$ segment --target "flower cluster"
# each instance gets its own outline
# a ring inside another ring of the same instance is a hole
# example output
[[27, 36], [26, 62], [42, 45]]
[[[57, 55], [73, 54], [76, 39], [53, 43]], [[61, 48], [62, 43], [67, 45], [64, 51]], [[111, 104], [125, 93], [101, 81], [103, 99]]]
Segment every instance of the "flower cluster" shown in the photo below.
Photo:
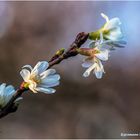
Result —
[[[22, 67], [24, 68], [20, 71], [20, 74], [22, 77], [24, 81], [22, 84], [22, 87], [29, 89], [34, 93], [41, 92], [48, 94], [50, 94], [55, 93], [55, 89], [51, 88], [59, 85], [60, 75], [58, 74], [56, 74], [56, 70], [54, 69], [48, 69], [49, 65], [50, 64], [46, 61], [41, 61], [37, 63], [33, 69], [30, 65], [26, 65]], [[6, 84], [4, 83], [0, 85], [0, 109], [4, 108], [6, 105], [11, 99], [16, 92], [16, 91], [12, 85], [10, 85], [6, 87]], [[22, 97], [18, 97], [14, 102], [14, 104], [18, 104], [18, 101], [23, 98]]]
[[[23, 79], [24, 79], [24, 83], [23, 86], [25, 86], [25, 87], [30, 89], [31, 91], [35, 93], [40, 92], [41, 92], [45, 93], [50, 94], [55, 92], [55, 89], [51, 88], [58, 85], [59, 85], [60, 75], [56, 74], [56, 70], [54, 69], [46, 69], [49, 67], [49, 63], [46, 61], [41, 61], [40, 63], [39, 61], [33, 69], [30, 65], [25, 65], [21, 71], [20, 73]], [[27, 69], [28, 67], [29, 69], [29, 70]]]
[[101, 13], [101, 15], [104, 19], [105, 17], [106, 22], [103, 27], [96, 31], [89, 34], [89, 39], [92, 40], [89, 44], [88, 48], [82, 48], [78, 49], [78, 51], [81, 55], [85, 55], [86, 57], [82, 65], [83, 67], [87, 68], [87, 69], [82, 76], [87, 77], [90, 75], [90, 74], [92, 70], [96, 77], [96, 78], [101, 79], [103, 74], [104, 73], [105, 73], [102, 61], [107, 61], [111, 50], [115, 50], [115, 47], [125, 47], [123, 46], [127, 43], [121, 39], [123, 39], [123, 35], [120, 27], [121, 23], [119, 18], [114, 18], [109, 20], [109, 19], [105, 14]]

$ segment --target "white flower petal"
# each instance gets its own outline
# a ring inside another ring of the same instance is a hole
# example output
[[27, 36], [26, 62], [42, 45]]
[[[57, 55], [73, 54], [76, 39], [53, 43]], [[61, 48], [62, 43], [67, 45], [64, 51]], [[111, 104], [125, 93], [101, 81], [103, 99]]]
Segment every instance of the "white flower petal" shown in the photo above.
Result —
[[48, 94], [56, 93], [55, 92], [56, 90], [52, 88], [46, 88], [38, 87], [35, 89], [39, 92], [42, 92]]
[[109, 35], [106, 35], [107, 38], [113, 40], [114, 41], [118, 41], [122, 39], [123, 37], [123, 35], [120, 28], [116, 28], [113, 30], [111, 30]]
[[43, 79], [47, 77], [47, 76], [52, 75], [56, 73], [56, 70], [54, 69], [49, 69], [40, 74], [42, 80]]
[[0, 96], [3, 96], [5, 94], [5, 90], [6, 84], [4, 82], [2, 85], [1, 83], [0, 90]]
[[47, 85], [50, 86], [54, 84], [60, 80], [60, 75], [56, 74], [55, 75], [51, 75], [43, 79], [42, 80], [41, 84]]
[[119, 26], [117, 27], [113, 27], [115, 28], [111, 29], [110, 34], [114, 36], [119, 35], [117, 34], [122, 35], [122, 32], [120, 27]]
[[105, 22], [109, 22], [109, 20], [108, 16], [103, 13], [101, 13], [101, 16], [107, 21]]
[[103, 72], [101, 71], [94, 71], [95, 75], [97, 79], [101, 79], [103, 75]]
[[103, 34], [104, 33], [100, 32], [100, 37], [99, 44], [103, 44], [104, 39], [103, 38]]
[[97, 79], [101, 79], [104, 72], [104, 69], [102, 64], [101, 61], [98, 61], [98, 63], [94, 71], [95, 75]]
[[86, 62], [82, 63], [82, 67], [86, 68], [90, 67], [93, 63], [88, 61], [84, 61]]
[[15, 92], [15, 91], [14, 87], [12, 85], [8, 85], [5, 89], [5, 91], [8, 95], [12, 95], [11, 94], [13, 95]]
[[56, 81], [60, 80], [60, 75], [58, 74], [53, 74], [55, 75], [50, 75], [44, 79], [41, 80], [45, 80], [49, 81], [50, 79], [50, 83], [52, 81]]
[[14, 105], [17, 106], [18, 106], [20, 102], [23, 98], [24, 97], [20, 97], [18, 98], [14, 101]]
[[47, 61], [41, 61], [37, 63], [33, 69], [31, 73], [32, 74], [36, 74], [34, 75], [40, 74], [46, 70], [48, 68], [49, 64]]
[[32, 82], [29, 86], [29, 88], [32, 92], [37, 93], [36, 88], [37, 84], [34, 82]]
[[105, 73], [103, 65], [101, 61], [99, 59], [98, 64], [98, 65], [103, 72], [104, 73]]
[[87, 69], [84, 73], [83, 75], [84, 77], [88, 77], [89, 76], [91, 71], [95, 68], [97, 64], [95, 63]]
[[29, 68], [32, 72], [32, 68], [33, 69], [31, 65], [25, 65], [21, 68]]
[[12, 97], [15, 92], [14, 87], [10, 85], [6, 87], [6, 84], [4, 83], [0, 85], [0, 108], [4, 107], [9, 101]]
[[91, 74], [90, 73], [89, 71], [85, 71], [83, 74], [83, 77], [87, 77]]
[[105, 30], [110, 30], [116, 27], [120, 27], [119, 26], [121, 23], [119, 18], [114, 18], [110, 20], [110, 21], [105, 24], [104, 29]]
[[14, 102], [14, 103], [18, 102], [24, 98], [22, 97], [17, 98]]
[[109, 39], [113, 41], [118, 41], [118, 40], [123, 38], [120, 36], [115, 36], [108, 34], [110, 35], [105, 35], [103, 36], [107, 39]]
[[49, 82], [45, 83], [42, 83], [37, 86], [41, 87], [46, 88], [58, 86], [60, 83], [59, 81], [55, 81], [50, 83]]
[[11, 85], [7, 86], [5, 89], [5, 93], [4, 98], [6, 105], [15, 93], [16, 92], [13, 86]]
[[109, 50], [105, 49], [107, 50], [101, 51], [99, 51], [101, 52], [94, 55], [99, 59], [103, 61], [107, 61], [109, 56]]
[[26, 69], [22, 69], [20, 72], [20, 74], [26, 83], [27, 81], [28, 83], [28, 81], [30, 77], [30, 71]]

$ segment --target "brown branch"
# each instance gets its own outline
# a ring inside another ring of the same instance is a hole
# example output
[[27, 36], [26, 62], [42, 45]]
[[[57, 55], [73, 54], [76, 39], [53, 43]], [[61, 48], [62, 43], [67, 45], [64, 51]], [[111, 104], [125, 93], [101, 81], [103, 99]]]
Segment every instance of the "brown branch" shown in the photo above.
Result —
[[49, 68], [53, 66], [54, 65], [59, 64], [61, 61], [70, 57], [76, 56], [78, 54], [77, 49], [78, 48], [80, 48], [82, 44], [84, 44], [88, 38], [89, 34], [87, 33], [82, 32], [80, 33], [76, 36], [76, 37], [75, 41], [71, 44], [69, 49], [61, 55], [57, 57], [56, 57], [56, 59], [52, 59], [53, 58], [55, 58], [55, 57], [56, 56], [53, 56], [50, 61], [49, 62]]
[[[49, 64], [49, 68], [57, 64], [58, 64], [65, 59], [69, 58], [70, 57], [76, 56], [78, 54], [77, 49], [78, 48], [80, 48], [82, 44], [84, 44], [88, 38], [89, 34], [87, 33], [82, 32], [80, 33], [76, 36], [76, 37], [75, 41], [71, 44], [69, 49], [68, 50], [64, 52], [63, 50], [61, 54], [60, 52], [60, 55], [57, 54], [56, 56], [56, 54], [50, 59]], [[0, 112], [0, 118], [1, 118], [9, 114], [10, 113], [15, 112], [17, 110], [18, 106], [14, 103], [16, 99], [22, 95], [22, 93], [30, 89], [27, 89], [21, 86], [16, 92], [11, 99], [7, 104]]]

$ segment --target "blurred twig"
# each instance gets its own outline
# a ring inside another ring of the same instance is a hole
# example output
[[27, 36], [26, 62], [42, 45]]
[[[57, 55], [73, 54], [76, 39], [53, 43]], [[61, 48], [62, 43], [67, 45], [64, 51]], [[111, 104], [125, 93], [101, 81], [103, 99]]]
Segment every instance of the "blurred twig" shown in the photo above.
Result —
[[[76, 37], [75, 41], [71, 44], [69, 49], [66, 51], [63, 50], [65, 49], [61, 49], [60, 52], [58, 52], [50, 59], [49, 64], [49, 68], [57, 64], [58, 64], [65, 59], [69, 58], [70, 57], [76, 56], [78, 54], [77, 49], [78, 48], [80, 48], [82, 44], [86, 43], [85, 42], [88, 38], [89, 34], [87, 33], [82, 32], [80, 33], [76, 36]], [[22, 93], [30, 89], [27, 89], [21, 86], [16, 92], [11, 99], [7, 104], [0, 112], [0, 118], [2, 118], [10, 113], [15, 112], [17, 110], [18, 106], [14, 103], [16, 99], [22, 95]]]

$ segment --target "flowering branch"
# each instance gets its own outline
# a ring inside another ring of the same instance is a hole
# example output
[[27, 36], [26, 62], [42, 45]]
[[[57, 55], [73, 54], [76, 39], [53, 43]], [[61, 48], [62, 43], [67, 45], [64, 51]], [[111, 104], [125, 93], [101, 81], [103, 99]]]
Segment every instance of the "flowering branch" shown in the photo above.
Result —
[[[23, 66], [21, 72], [20, 70], [20, 75], [21, 75], [24, 81], [21, 85], [19, 89], [15, 90], [13, 86], [11, 85], [7, 86], [4, 83], [0, 85], [0, 118], [1, 118], [17, 110], [19, 103], [18, 101], [22, 98], [21, 96], [23, 92], [30, 90], [34, 93], [41, 92], [48, 94], [56, 93], [54, 92], [56, 91], [53, 87], [58, 86], [60, 82], [60, 75], [56, 73], [56, 70], [51, 68], [53, 66], [70, 57], [73, 57], [79, 54], [85, 56], [84, 63], [83, 61], [82, 67], [87, 68], [86, 70], [83, 74], [84, 77], [88, 77], [92, 70], [95, 75], [97, 79], [101, 79], [103, 75], [103, 73], [105, 73], [102, 61], [106, 61], [108, 60], [110, 55], [109, 56], [110, 51], [115, 50], [117, 47], [122, 48], [126, 43], [126, 42], [122, 40], [123, 36], [120, 26], [121, 24], [120, 19], [118, 18], [109, 19], [106, 15], [102, 13], [101, 15], [106, 21], [106, 22], [101, 28], [94, 32], [88, 33], [82, 32], [77, 35], [75, 40], [70, 46], [67, 51], [63, 48], [57, 51], [49, 61], [41, 61], [36, 64], [34, 68], [33, 68], [29, 65], [27, 65]], [[92, 41], [89, 44], [86, 48], [81, 47], [87, 40], [88, 39]]]
[[8, 114], [16, 111], [18, 107], [18, 106], [19, 105], [14, 103], [16, 99], [17, 99], [21, 96], [23, 92], [27, 90], [28, 89], [24, 88], [20, 89], [22, 88], [18, 89], [11, 99], [3, 109], [2, 107], [2, 110], [0, 112], [0, 118], [1, 118], [7, 115]]
[[[51, 58], [49, 62], [49, 66], [48, 69], [57, 64], [58, 64], [65, 59], [69, 58], [70, 57], [76, 56], [78, 54], [77, 49], [78, 48], [80, 48], [82, 44], [86, 43], [85, 42], [88, 38], [88, 33], [87, 33], [82, 32], [78, 34], [74, 42], [71, 44], [69, 49], [65, 52], [64, 51], [61, 53], [62, 50], [60, 50]], [[30, 89], [23, 86], [24, 82], [22, 85], [21, 83], [21, 86], [12, 97], [4, 108], [1, 109], [0, 114], [0, 118], [4, 117], [4, 116], [8, 115], [8, 114], [16, 111], [18, 107], [19, 106], [14, 103], [16, 99], [18, 99], [22, 94], [24, 92]]]

